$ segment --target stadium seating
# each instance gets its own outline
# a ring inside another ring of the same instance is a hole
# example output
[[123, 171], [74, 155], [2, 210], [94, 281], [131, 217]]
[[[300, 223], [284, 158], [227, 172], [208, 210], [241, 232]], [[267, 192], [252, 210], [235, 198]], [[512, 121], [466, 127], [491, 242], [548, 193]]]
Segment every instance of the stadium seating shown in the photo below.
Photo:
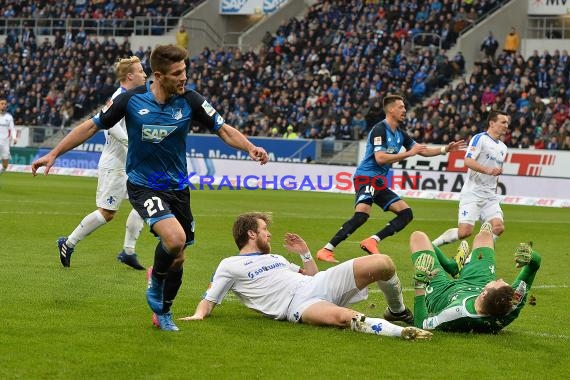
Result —
[[410, 133], [419, 136], [424, 136], [425, 142], [442, 143], [455, 138], [468, 138], [485, 129], [485, 123], [489, 110], [494, 109], [504, 110], [510, 114], [512, 119], [511, 125], [505, 139], [507, 146], [519, 148], [556, 149], [570, 150], [570, 58], [567, 50], [557, 50], [552, 53], [545, 51], [541, 53], [536, 51], [526, 59], [520, 55], [501, 53], [496, 60], [496, 64], [486, 60], [477, 63], [472, 75], [454, 88], [449, 88], [438, 98], [420, 109], [413, 115], [409, 128]]
[[[206, 49], [190, 61], [188, 88], [195, 89], [210, 98], [228, 122], [249, 135], [283, 137], [296, 135], [307, 138], [358, 139], [365, 136], [370, 127], [382, 117], [381, 100], [385, 93], [403, 93], [413, 106], [418, 105], [435, 90], [448, 84], [450, 78], [463, 72], [462, 56], [450, 58], [435, 47], [439, 40], [422, 37], [422, 32], [433, 31], [442, 36], [442, 46], [453, 45], [458, 32], [497, 5], [499, 1], [476, 2], [459, 7], [457, 2], [435, 0], [395, 3], [385, 6], [378, 2], [322, 1], [313, 6], [302, 19], [292, 19], [280, 26], [275, 35], [267, 33], [260, 51], [241, 51], [236, 48]], [[20, 35], [9, 34], [1, 48], [0, 79], [4, 85], [0, 91], [9, 100], [9, 109], [19, 124], [65, 126], [96, 109], [112, 92], [114, 84], [112, 64], [118, 57], [132, 54], [128, 42], [120, 46], [110, 37], [57, 33], [55, 42], [36, 41], [31, 28]], [[507, 92], [511, 103], [519, 103], [525, 91], [529, 102], [538, 99], [529, 87], [519, 93], [505, 90], [512, 78], [521, 76], [515, 69], [522, 64], [532, 78], [538, 63], [526, 64], [541, 58], [539, 53], [525, 62], [524, 58], [498, 57], [496, 69], [490, 62], [482, 62], [471, 78], [455, 88], [448, 87], [441, 99], [410, 113], [407, 129], [421, 141], [439, 143], [458, 137], [468, 137], [483, 127], [486, 111], [481, 109], [484, 95], [488, 106], [509, 107]], [[536, 138], [517, 116], [513, 123], [513, 133], [508, 136], [510, 146], [548, 146], [568, 149], [568, 93], [559, 100], [553, 99], [550, 104], [535, 103], [534, 107], [547, 114], [544, 118], [524, 117], [528, 124], [537, 124], [543, 136]], [[563, 73], [548, 86], [535, 89], [542, 96], [546, 90], [563, 92], [568, 86], [568, 60], [562, 52], [553, 70]], [[26, 12], [53, 11], [55, 6], [35, 1], [28, 7], [14, 6], [15, 2], [3, 1], [9, 17], [26, 16]], [[109, 7], [110, 1], [90, 2], [81, 12], [100, 10], [111, 16], [117, 8]], [[147, 71], [150, 50], [139, 50], [134, 53], [140, 57]], [[58, 9], [76, 13], [75, 2], [64, 2]], [[485, 71], [497, 72], [499, 82], [492, 82]], [[133, 7], [125, 14], [137, 14], [137, 6], [127, 1]], [[158, 8], [164, 2], [147, 2]], [[204, 132], [196, 125], [194, 132]], [[525, 129], [519, 133], [516, 127]]]

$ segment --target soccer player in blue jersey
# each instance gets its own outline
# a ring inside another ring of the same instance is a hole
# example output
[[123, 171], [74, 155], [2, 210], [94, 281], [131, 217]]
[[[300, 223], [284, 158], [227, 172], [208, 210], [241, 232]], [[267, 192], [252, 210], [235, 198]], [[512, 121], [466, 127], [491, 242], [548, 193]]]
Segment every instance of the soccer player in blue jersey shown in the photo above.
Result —
[[492, 226], [495, 241], [504, 231], [503, 213], [497, 193], [498, 177], [502, 172], [502, 168], [508, 151], [507, 146], [501, 141], [508, 129], [510, 121], [509, 115], [501, 111], [493, 110], [488, 114], [487, 125], [487, 131], [475, 135], [470, 141], [465, 157], [465, 165], [468, 169], [466, 183], [462, 186], [458, 211], [458, 227], [448, 229], [433, 241], [434, 246], [440, 246], [471, 236], [476, 221], [489, 222]]
[[[448, 259], [437, 247], [433, 246], [425, 232], [415, 231], [410, 237], [410, 247], [415, 270], [414, 279], [415, 294], [414, 307], [414, 323], [416, 327], [431, 330], [435, 329], [447, 331], [464, 332], [497, 333], [517, 318], [525, 304], [531, 287], [541, 263], [541, 256], [533, 249], [531, 244], [521, 243], [515, 251], [515, 262], [517, 267], [522, 268], [515, 280], [510, 285], [502, 279], [496, 279], [496, 267], [492, 227], [489, 223], [483, 223], [481, 230], [473, 240], [473, 250], [469, 253], [468, 245], [461, 248], [466, 257], [465, 264], [460, 266], [452, 259]], [[459, 275], [457, 279], [450, 279], [445, 272], [451, 275]]]
[[[427, 157], [446, 154], [450, 151], [464, 149], [465, 145], [463, 141], [452, 142], [445, 146], [429, 148], [425, 145], [417, 143], [402, 130], [398, 126], [405, 120], [406, 110], [404, 98], [398, 95], [387, 95], [383, 100], [383, 107], [386, 118], [374, 126], [368, 135], [366, 149], [363, 159], [358, 166], [353, 177], [353, 181], [356, 195], [354, 215], [344, 223], [330, 241], [321, 249], [317, 253], [317, 258], [324, 261], [337, 262], [333, 252], [336, 246], [346, 239], [369, 219], [373, 203], [385, 211], [390, 211], [396, 215], [385, 227], [370, 237], [360, 242], [361, 248], [370, 254], [380, 253], [377, 246], [378, 242], [400, 231], [413, 220], [412, 211], [408, 204], [389, 188], [388, 176], [392, 164], [418, 154]], [[406, 150], [401, 152], [402, 147]]]
[[127, 187], [130, 202], [147, 223], [154, 234], [159, 237], [146, 295], [148, 304], [153, 312], [153, 321], [161, 330], [174, 331], [178, 330], [172, 319], [171, 306], [181, 285], [186, 246], [194, 243], [194, 221], [191, 210], [186, 159], [186, 139], [193, 120], [203, 124], [230, 146], [248, 153], [251, 159], [264, 164], [268, 162], [267, 152], [263, 148], [255, 146], [240, 132], [226, 123], [223, 118], [204, 97], [194, 91], [185, 91], [187, 76], [185, 62], [187, 51], [174, 45], [159, 45], [152, 51], [150, 59], [154, 80], [121, 94], [105, 105], [99, 114], [76, 127], [50, 152], [32, 163], [32, 172], [35, 176], [39, 167], [45, 166], [46, 175], [59, 156], [85, 141], [101, 129], [109, 129], [124, 117], [127, 125], [128, 143], [126, 170], [128, 178]]

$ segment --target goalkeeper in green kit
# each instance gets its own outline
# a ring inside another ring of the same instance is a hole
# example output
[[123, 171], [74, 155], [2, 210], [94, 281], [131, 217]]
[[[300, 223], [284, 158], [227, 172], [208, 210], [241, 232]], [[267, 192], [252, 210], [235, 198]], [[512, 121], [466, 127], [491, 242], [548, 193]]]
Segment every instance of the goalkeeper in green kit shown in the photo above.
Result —
[[[448, 259], [438, 248], [433, 246], [428, 236], [424, 232], [414, 231], [410, 238], [410, 245], [414, 267], [414, 277], [413, 282], [415, 290], [414, 313], [414, 323], [416, 327], [428, 330], [438, 329], [443, 331], [464, 332], [497, 333], [517, 318], [526, 302], [532, 284], [541, 261], [539, 254], [533, 250], [531, 244], [521, 243], [515, 252], [515, 265], [522, 269], [512, 284], [508, 284], [502, 279], [496, 279], [496, 268], [493, 238], [489, 223], [484, 223], [473, 242], [473, 249], [470, 254], [467, 242], [463, 241], [455, 258]], [[456, 277], [451, 280], [445, 272]]]

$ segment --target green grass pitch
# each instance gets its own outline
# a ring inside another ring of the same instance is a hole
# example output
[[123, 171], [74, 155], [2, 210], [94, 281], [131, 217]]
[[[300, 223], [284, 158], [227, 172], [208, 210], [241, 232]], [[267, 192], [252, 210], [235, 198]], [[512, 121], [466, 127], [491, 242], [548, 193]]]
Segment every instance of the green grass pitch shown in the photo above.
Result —
[[[517, 273], [512, 260], [513, 249], [521, 241], [532, 240], [542, 256], [542, 265], [531, 293], [537, 297], [537, 306], [527, 305], [517, 320], [497, 336], [439, 333], [429, 342], [409, 342], [330, 328], [321, 328], [268, 320], [245, 308], [230, 294], [206, 321], [178, 322], [180, 333], [165, 333], [153, 328], [144, 294], [146, 288], [144, 271], [133, 271], [115, 260], [122, 246], [125, 220], [131, 205], [124, 203], [115, 220], [98, 230], [78, 245], [69, 270], [62, 268], [57, 255], [56, 238], [71, 232], [83, 217], [94, 209], [96, 179], [5, 173], [0, 178], [1, 249], [0, 254], [0, 378], [47, 379], [111, 378], [160, 379], [238, 379], [255, 378], [278, 379], [314, 378], [321, 379], [564, 379], [568, 378], [567, 354], [570, 344], [568, 275], [570, 271], [570, 210], [504, 205], [506, 231], [497, 243], [498, 275], [510, 282]], [[206, 190], [192, 192], [192, 207], [197, 223], [196, 244], [188, 249], [183, 284], [173, 309], [176, 318], [191, 314], [200, 299], [219, 260], [237, 252], [231, 236], [231, 224], [238, 213], [255, 210], [274, 212], [273, 250], [283, 254], [282, 237], [288, 231], [300, 233], [315, 253], [352, 213], [352, 196], [311, 192]], [[414, 212], [415, 220], [403, 231], [381, 243], [381, 250], [393, 257], [404, 286], [404, 298], [411, 307], [414, 295], [410, 288], [411, 263], [408, 250], [408, 236], [414, 230], [425, 230], [431, 237], [456, 224], [456, 202], [407, 199]], [[337, 249], [337, 258], [344, 260], [361, 255], [357, 242], [381, 228], [393, 215], [375, 209], [369, 221]], [[370, 299], [353, 307], [369, 315], [382, 315], [385, 305], [382, 295], [373, 286]], [[142, 233], [137, 249], [141, 262], [150, 266], [156, 241], [146, 228]], [[300, 258], [285, 254], [290, 260], [300, 263]], [[451, 256], [454, 247], [445, 247], [444, 251]], [[320, 269], [327, 269], [328, 264], [319, 263]]]

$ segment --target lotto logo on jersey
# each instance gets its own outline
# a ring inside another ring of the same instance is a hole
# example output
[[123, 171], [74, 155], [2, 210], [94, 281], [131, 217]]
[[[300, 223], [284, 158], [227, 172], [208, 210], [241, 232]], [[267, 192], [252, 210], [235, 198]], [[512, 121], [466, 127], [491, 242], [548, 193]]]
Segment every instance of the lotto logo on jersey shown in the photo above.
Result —
[[177, 126], [173, 126], [153, 125], [143, 124], [142, 129], [142, 141], [150, 142], [155, 143], [160, 143], [165, 138], [169, 135], [176, 130]]

